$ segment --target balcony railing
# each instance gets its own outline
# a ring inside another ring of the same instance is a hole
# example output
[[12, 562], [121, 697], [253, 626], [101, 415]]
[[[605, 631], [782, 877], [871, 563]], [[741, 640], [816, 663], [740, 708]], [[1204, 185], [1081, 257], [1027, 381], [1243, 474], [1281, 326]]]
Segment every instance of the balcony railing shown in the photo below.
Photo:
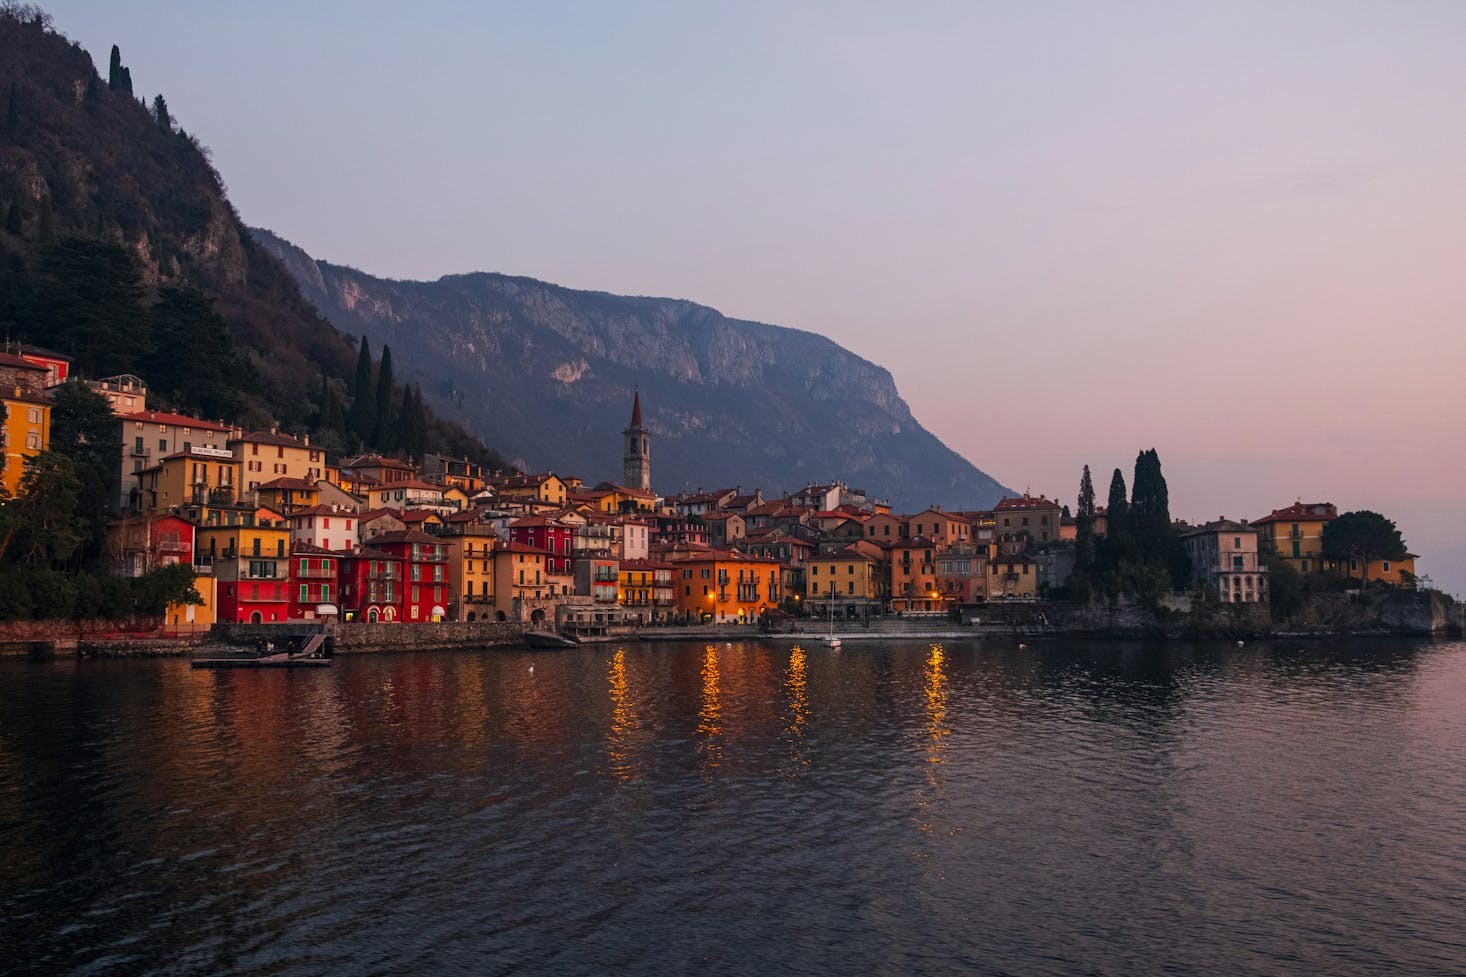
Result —
[[332, 569], [310, 568], [305, 570], [301, 570], [297, 567], [295, 571], [295, 576], [300, 579], [318, 579], [333, 580], [337, 575], [336, 571]]

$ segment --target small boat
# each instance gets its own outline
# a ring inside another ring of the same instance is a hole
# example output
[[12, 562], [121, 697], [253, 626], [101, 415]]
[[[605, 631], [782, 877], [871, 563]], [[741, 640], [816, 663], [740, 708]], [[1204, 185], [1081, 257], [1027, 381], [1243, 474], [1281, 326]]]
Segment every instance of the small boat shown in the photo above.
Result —
[[842, 643], [840, 637], [831, 634], [822, 639], [822, 644], [826, 647], [837, 649], [840, 649]]

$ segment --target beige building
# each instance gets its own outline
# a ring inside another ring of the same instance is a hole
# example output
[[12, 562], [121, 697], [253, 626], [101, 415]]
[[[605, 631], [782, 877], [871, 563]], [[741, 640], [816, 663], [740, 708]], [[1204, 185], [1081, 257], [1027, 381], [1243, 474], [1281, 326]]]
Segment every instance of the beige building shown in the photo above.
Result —
[[1215, 521], [1182, 533], [1182, 540], [1191, 562], [1193, 582], [1208, 595], [1226, 603], [1242, 603], [1263, 602], [1268, 599], [1268, 570], [1259, 562], [1259, 533], [1250, 525], [1220, 518]]

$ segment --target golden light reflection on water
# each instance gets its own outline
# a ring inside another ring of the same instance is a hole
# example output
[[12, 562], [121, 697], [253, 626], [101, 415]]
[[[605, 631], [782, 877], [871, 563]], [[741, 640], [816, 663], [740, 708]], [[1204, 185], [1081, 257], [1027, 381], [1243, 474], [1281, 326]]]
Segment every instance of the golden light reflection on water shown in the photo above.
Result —
[[924, 689], [926, 700], [927, 729], [929, 738], [927, 759], [929, 763], [946, 763], [945, 742], [951, 731], [946, 725], [947, 702], [949, 689], [945, 667], [944, 650], [941, 644], [932, 644], [927, 661]]
[[790, 750], [788, 776], [797, 777], [802, 769], [808, 766], [808, 760], [804, 753], [805, 737], [809, 708], [806, 683], [806, 656], [803, 648], [795, 644], [790, 653], [787, 678], [784, 684], [788, 700], [784, 730]]
[[723, 758], [722, 708], [719, 665], [715, 646], [709, 645], [705, 647], [701, 671], [702, 687], [698, 726], [700, 766], [705, 774], [717, 770]]
[[608, 771], [614, 779], [625, 783], [641, 776], [640, 765], [633, 760], [633, 739], [636, 732], [638, 720], [630, 699], [624, 648], [616, 648], [608, 672], [609, 692], [612, 707], [607, 737]]
[[[940, 774], [941, 766], [947, 762], [946, 741], [951, 732], [946, 722], [949, 690], [943, 645], [933, 644], [930, 648], [925, 667], [923, 688], [924, 698], [926, 745], [924, 786], [917, 791], [916, 804], [918, 813], [915, 820], [920, 831], [925, 834], [935, 834], [935, 821], [942, 817], [939, 803], [942, 784]], [[949, 832], [955, 835], [961, 828], [955, 828]]]

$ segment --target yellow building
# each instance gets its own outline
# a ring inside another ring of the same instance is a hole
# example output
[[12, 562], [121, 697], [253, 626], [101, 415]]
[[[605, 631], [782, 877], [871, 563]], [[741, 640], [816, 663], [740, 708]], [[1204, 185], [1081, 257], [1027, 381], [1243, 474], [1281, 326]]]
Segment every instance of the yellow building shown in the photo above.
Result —
[[666, 560], [674, 566], [672, 578], [677, 612], [686, 619], [716, 623], [751, 623], [765, 610], [777, 606], [782, 597], [780, 565], [774, 561], [729, 550], [690, 550], [667, 553]]
[[217, 621], [217, 606], [218, 590], [217, 581], [212, 572], [212, 567], [200, 567], [194, 576], [193, 586], [203, 600], [202, 605], [169, 605], [164, 616], [164, 630], [172, 634], [189, 635], [205, 632]]
[[941, 593], [938, 585], [936, 556], [938, 547], [932, 539], [923, 536], [900, 540], [890, 548], [890, 593], [892, 610], [905, 614], [920, 613], [941, 613], [944, 609]]
[[1250, 524], [1259, 532], [1259, 545], [1261, 549], [1270, 549], [1300, 572], [1314, 572], [1327, 568], [1321, 554], [1323, 527], [1339, 515], [1333, 503], [1299, 503], [1274, 511]]
[[1037, 595], [1037, 575], [1035, 561], [1024, 552], [1013, 554], [1001, 554], [993, 556], [989, 563], [990, 574], [988, 586], [988, 600], [1020, 599], [1033, 600]]
[[250, 491], [259, 489], [263, 484], [282, 477], [304, 480], [313, 483], [325, 477], [326, 469], [325, 455], [322, 450], [311, 446], [308, 437], [300, 439], [273, 431], [253, 432], [232, 437], [228, 442], [235, 459], [240, 465], [244, 489]]
[[213, 506], [227, 506], [236, 502], [236, 492], [239, 482], [239, 465], [228, 452], [203, 446], [191, 446], [188, 450], [175, 453], [164, 458], [156, 465], [136, 473], [139, 489], [135, 496], [134, 511], [142, 513], [162, 512], [183, 507], [199, 510]]
[[24, 473], [25, 460], [50, 449], [50, 404], [42, 398], [21, 392], [17, 394], [12, 390], [2, 397], [6, 413], [3, 431], [4, 443], [4, 469], [0, 476], [0, 482], [13, 497], [16, 493]]
[[859, 546], [849, 546], [837, 552], [810, 557], [805, 564], [805, 605], [811, 613], [827, 615], [832, 608], [837, 617], [864, 616], [883, 599], [885, 587], [881, 560]]
[[195, 549], [197, 563], [212, 566], [219, 590], [217, 601], [218, 620], [257, 623], [288, 620], [289, 600], [286, 589], [289, 572], [290, 523], [282, 514], [263, 507], [216, 510], [209, 515], [217, 521], [197, 529]]
[[[569, 488], [565, 480], [551, 472], [542, 474], [503, 476], [490, 480], [500, 498], [528, 500], [562, 507], [566, 505]], [[579, 486], [579, 480], [572, 480]]]
[[441, 537], [448, 559], [448, 615], [451, 620], [474, 621], [494, 616], [494, 556], [495, 534], [488, 524], [465, 520], [459, 521], [456, 516], [446, 533]]

